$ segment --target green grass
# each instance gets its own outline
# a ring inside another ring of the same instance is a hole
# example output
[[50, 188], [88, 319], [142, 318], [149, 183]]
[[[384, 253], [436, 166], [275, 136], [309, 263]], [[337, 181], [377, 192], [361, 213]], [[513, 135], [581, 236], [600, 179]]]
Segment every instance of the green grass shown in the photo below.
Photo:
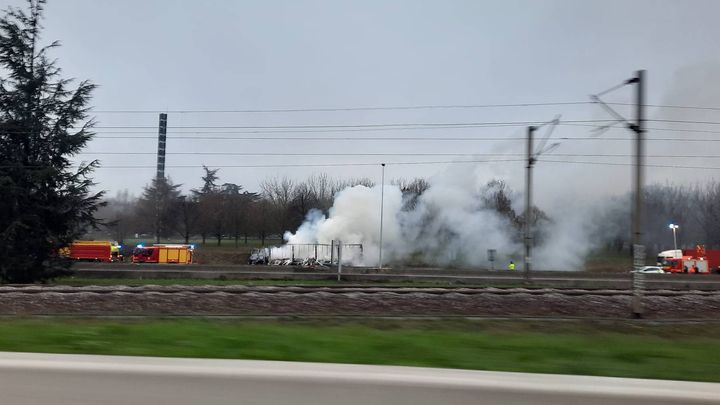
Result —
[[541, 322], [523, 321], [399, 321], [395, 320], [341, 321], [277, 321], [204, 319], [200, 318], [135, 320], [71, 319], [46, 318], [42, 319], [0, 319], [0, 350], [8, 351], [253, 359], [394, 365], [631, 377], [709, 381], [720, 382], [720, 351], [716, 350], [720, 340], [720, 325], [658, 325], [635, 323]]

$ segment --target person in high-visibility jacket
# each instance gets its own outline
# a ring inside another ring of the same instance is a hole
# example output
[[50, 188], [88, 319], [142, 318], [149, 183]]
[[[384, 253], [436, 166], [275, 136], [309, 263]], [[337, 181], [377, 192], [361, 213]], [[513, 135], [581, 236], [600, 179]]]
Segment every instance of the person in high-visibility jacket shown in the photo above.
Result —
[[513, 261], [510, 261], [509, 265], [508, 266], [508, 270], [515, 270], [515, 265]]

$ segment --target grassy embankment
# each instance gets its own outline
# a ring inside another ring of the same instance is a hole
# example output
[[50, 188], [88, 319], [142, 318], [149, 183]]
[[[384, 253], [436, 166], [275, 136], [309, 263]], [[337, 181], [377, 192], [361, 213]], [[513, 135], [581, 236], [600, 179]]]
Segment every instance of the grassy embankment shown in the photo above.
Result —
[[0, 350], [12, 351], [248, 359], [399, 365], [511, 371], [710, 381], [720, 382], [720, 351], [714, 350], [720, 343], [720, 325], [660, 325], [633, 323], [616, 323], [504, 321], [395, 321], [389, 320], [357, 321], [289, 321], [190, 319], [119, 320], [85, 319], [0, 319]]

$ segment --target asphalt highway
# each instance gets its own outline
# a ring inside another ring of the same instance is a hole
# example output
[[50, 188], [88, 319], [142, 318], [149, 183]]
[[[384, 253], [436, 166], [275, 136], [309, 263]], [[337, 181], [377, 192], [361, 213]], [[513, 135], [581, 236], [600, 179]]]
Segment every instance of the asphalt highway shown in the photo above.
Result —
[[336, 405], [405, 404], [409, 405], [442, 404], [543, 404], [564, 405], [625, 404], [630, 405], [661, 404], [720, 404], [720, 384], [653, 380], [475, 371], [404, 367], [253, 361], [41, 354], [15, 353], [0, 353], [0, 396], [2, 404], [17, 405], [83, 405], [87, 404], [124, 405], [168, 404], [179, 405], [209, 405], [232, 404], [257, 405], [283, 404]]
[[[372, 282], [422, 282], [453, 283], [494, 286], [521, 285], [554, 288], [581, 288], [628, 289], [633, 285], [630, 273], [604, 273], [541, 271], [531, 272], [529, 279], [525, 279], [523, 272], [426, 268], [387, 268], [381, 269], [353, 267], [344, 267], [341, 276], [343, 281], [363, 283]], [[207, 265], [196, 264], [192, 265], [143, 265], [120, 263], [78, 263], [74, 267], [76, 277], [87, 278], [164, 279], [176, 279], [269, 280], [337, 280], [336, 270], [331, 268], [308, 268], [289, 266]], [[651, 289], [707, 290], [720, 290], [720, 275], [670, 274], [643, 274], [644, 288]]]

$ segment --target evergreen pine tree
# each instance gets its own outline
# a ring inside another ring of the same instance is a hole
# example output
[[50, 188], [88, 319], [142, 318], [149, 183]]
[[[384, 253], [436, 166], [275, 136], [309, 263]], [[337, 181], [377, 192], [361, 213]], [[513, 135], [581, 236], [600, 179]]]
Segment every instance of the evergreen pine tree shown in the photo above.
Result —
[[60, 77], [61, 71], [54, 60], [49, 59], [48, 52], [59, 45], [56, 41], [44, 47], [39, 44], [44, 0], [28, 0], [28, 11], [10, 7], [0, 19], [0, 282], [31, 282], [44, 280], [67, 273], [70, 263], [59, 255], [59, 250], [82, 235], [87, 228], [97, 224], [93, 214], [101, 203], [102, 193], [91, 193], [92, 181], [90, 176], [98, 162], [84, 163], [75, 168], [70, 159], [80, 151], [92, 137], [93, 121], [88, 119], [90, 97], [95, 86], [86, 80], [74, 85], [72, 80]]
[[144, 188], [143, 193], [138, 202], [137, 208], [138, 210], [137, 215], [149, 230], [149, 224], [153, 224], [152, 231], [155, 235], [156, 243], [160, 243], [162, 238], [167, 238], [171, 236], [177, 228], [182, 202], [181, 195], [180, 184], [174, 184], [170, 178], [154, 178], [151, 183]]

